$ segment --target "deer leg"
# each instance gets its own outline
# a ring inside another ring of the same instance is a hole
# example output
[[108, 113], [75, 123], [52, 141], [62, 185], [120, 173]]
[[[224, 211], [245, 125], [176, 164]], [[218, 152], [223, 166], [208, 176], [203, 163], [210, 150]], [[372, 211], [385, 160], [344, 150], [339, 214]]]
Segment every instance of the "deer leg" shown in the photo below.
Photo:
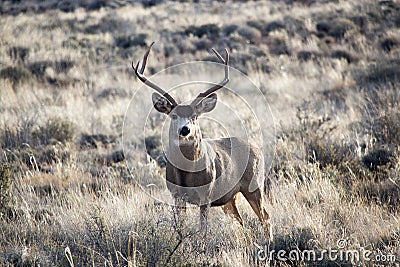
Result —
[[237, 197], [238, 195], [236, 194], [232, 199], [232, 200], [223, 206], [222, 207], [222, 208], [225, 213], [226, 214], [232, 216], [239, 222], [242, 227], [243, 225], [243, 221], [239, 213], [236, 205]]
[[201, 229], [203, 230], [207, 230], [207, 223], [209, 208], [211, 206], [207, 205], [204, 205], [200, 206], [200, 221]]
[[266, 211], [263, 205], [263, 200], [262, 195], [260, 189], [258, 189], [252, 193], [248, 192], [244, 193], [244, 195], [246, 199], [249, 203], [253, 210], [256, 214], [260, 221], [265, 233], [266, 237], [271, 241], [273, 240], [272, 229], [271, 230], [270, 219], [269, 215]]

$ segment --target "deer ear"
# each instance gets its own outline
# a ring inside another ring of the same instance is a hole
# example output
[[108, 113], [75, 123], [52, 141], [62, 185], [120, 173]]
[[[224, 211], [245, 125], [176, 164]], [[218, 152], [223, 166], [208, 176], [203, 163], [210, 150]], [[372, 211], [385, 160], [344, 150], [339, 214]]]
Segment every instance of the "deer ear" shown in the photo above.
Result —
[[217, 101], [217, 95], [214, 93], [213, 93], [202, 100], [200, 103], [196, 105], [196, 110], [199, 115], [203, 113], [209, 112], [213, 110], [215, 108]]
[[173, 105], [165, 98], [157, 93], [153, 93], [152, 95], [152, 99], [154, 107], [157, 111], [162, 113], [169, 114], [173, 108]]

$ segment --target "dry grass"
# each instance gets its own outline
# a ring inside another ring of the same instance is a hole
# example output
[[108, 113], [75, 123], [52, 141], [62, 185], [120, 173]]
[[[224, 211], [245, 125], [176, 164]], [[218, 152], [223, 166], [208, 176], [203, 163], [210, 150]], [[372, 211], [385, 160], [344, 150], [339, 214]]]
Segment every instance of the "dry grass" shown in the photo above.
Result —
[[[156, 165], [165, 163], [159, 141], [163, 117], [151, 111], [148, 124], [143, 126], [144, 110], [151, 110], [150, 90], [135, 91], [141, 86], [131, 74], [130, 61], [140, 59], [147, 43], [157, 41], [149, 60], [149, 76], [175, 64], [197, 60], [216, 60], [210, 57], [210, 47], [221, 51], [226, 46], [231, 52], [232, 66], [244, 72], [267, 98], [275, 119], [267, 118], [270, 137], [275, 148], [271, 169], [266, 174], [272, 181], [271, 198], [267, 205], [274, 229], [275, 239], [269, 249], [291, 251], [338, 249], [338, 240], [346, 240], [348, 250], [368, 249], [375, 255], [395, 255], [395, 262], [379, 262], [386, 265], [398, 265], [400, 257], [400, 106], [400, 71], [399, 29], [400, 5], [395, 1], [234, 1], [230, 2], [188, 1], [173, 2], [161, 1], [125, 1], [46, 1], [28, 1], [18, 5], [9, 0], [1, 4], [0, 77], [0, 266], [264, 266], [268, 264], [256, 256], [265, 241], [258, 221], [244, 199], [239, 200], [239, 209], [246, 223], [243, 228], [217, 208], [211, 210], [208, 235], [199, 230], [197, 208], [189, 208], [184, 218], [175, 218], [172, 207], [163, 203], [172, 201], [164, 182], [164, 169]], [[216, 137], [237, 131], [228, 102], [250, 130], [250, 139], [260, 140], [252, 113], [230, 94], [224, 92], [219, 95], [220, 100], [216, 116], [228, 128], [222, 129], [208, 120], [202, 124], [205, 136]], [[181, 69], [173, 68], [154, 79], [167, 87], [202, 77], [188, 67]], [[326, 257], [321, 261], [281, 260], [275, 256], [270, 263], [275, 266], [351, 266], [357, 263]], [[232, 80], [232, 89], [254, 103], [253, 110], [260, 112], [265, 109], [250, 89], [252, 85], [235, 74]], [[141, 100], [127, 108], [133, 95]], [[132, 135], [122, 141], [122, 128]], [[189, 94], [194, 95], [199, 88], [189, 87]], [[145, 156], [145, 147], [156, 162]], [[146, 135], [137, 130], [146, 126]], [[362, 259], [358, 264], [371, 265]]]

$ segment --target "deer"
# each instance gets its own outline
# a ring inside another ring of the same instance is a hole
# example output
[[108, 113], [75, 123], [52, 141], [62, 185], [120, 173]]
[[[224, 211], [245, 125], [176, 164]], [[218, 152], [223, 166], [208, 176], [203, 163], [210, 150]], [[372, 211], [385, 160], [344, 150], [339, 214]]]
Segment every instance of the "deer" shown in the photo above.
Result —
[[144, 54], [141, 67], [139, 68], [140, 60], [135, 66], [132, 61], [132, 68], [137, 78], [143, 83], [156, 91], [152, 95], [152, 102], [155, 110], [170, 117], [169, 138], [166, 169], [166, 179], [167, 187], [175, 201], [175, 206], [186, 210], [186, 202], [200, 207], [200, 222], [202, 230], [207, 227], [207, 220], [210, 207], [221, 207], [225, 213], [237, 220], [239, 224], [243, 226], [243, 221], [237, 208], [237, 202], [240, 192], [247, 200], [260, 222], [267, 239], [272, 242], [272, 234], [269, 215], [264, 206], [264, 157], [261, 149], [255, 145], [237, 137], [228, 137], [216, 139], [203, 139], [199, 123], [199, 118], [202, 114], [210, 112], [215, 108], [217, 101], [217, 91], [224, 87], [229, 81], [229, 52], [225, 48], [225, 60], [215, 49], [211, 49], [224, 67], [225, 75], [223, 80], [201, 93], [189, 104], [179, 103], [166, 91], [145, 77], [144, 72], [147, 62], [147, 58], [154, 43], [153, 41]]

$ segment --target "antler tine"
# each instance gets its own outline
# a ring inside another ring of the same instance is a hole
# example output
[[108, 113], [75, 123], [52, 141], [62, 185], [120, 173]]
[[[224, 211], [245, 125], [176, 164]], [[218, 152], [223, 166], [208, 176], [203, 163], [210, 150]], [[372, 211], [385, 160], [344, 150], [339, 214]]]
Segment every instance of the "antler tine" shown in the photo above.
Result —
[[196, 105], [205, 97], [206, 97], [211, 94], [223, 87], [229, 82], [229, 65], [228, 67], [229, 59], [229, 53], [227, 49], [225, 47], [225, 61], [223, 58], [213, 47], [212, 50], [216, 55], [221, 62], [225, 65], [225, 76], [223, 80], [219, 83], [213, 86], [204, 92], [200, 93], [192, 102], [191, 105], [195, 106]]
[[135, 74], [143, 83], [152, 88], [165, 97], [174, 107], [178, 105], [178, 104], [174, 98], [168, 93], [160, 87], [149, 80], [143, 75], [147, 61], [148, 56], [152, 47], [154, 44], [154, 42], [152, 42], [144, 55], [142, 65], [139, 71], [139, 67], [140, 61], [138, 62], [137, 63], [135, 68], [133, 61], [132, 64], [132, 69], [134, 70]]

